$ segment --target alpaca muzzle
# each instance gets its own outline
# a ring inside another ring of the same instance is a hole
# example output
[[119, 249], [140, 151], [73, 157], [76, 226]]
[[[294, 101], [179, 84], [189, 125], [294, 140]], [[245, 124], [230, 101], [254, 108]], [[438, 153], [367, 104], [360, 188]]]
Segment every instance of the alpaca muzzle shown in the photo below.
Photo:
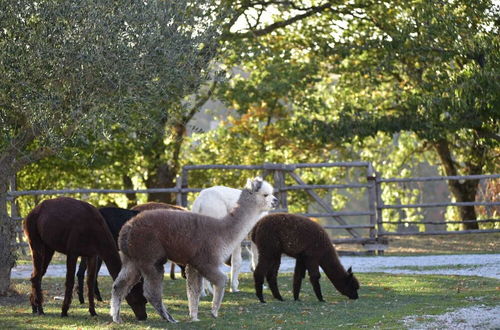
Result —
[[359, 297], [357, 292], [355, 292], [355, 293], [348, 296], [349, 299], [354, 300], [358, 299]]
[[275, 197], [274, 196], [271, 204], [272, 208], [277, 208], [279, 205], [279, 200]]

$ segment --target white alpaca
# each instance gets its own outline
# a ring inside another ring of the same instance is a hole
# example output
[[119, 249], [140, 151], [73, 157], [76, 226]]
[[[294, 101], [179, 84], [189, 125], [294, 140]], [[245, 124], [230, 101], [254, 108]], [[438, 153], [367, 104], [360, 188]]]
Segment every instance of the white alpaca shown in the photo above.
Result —
[[[215, 186], [202, 190], [197, 198], [194, 202], [191, 211], [219, 219], [223, 218], [237, 205], [238, 199], [241, 193], [241, 190], [224, 186]], [[242, 262], [242, 256], [241, 241], [231, 254], [230, 290], [232, 292], [239, 292], [239, 282], [238, 278]], [[251, 256], [252, 264], [252, 268], [255, 269], [258, 255], [255, 247], [252, 242], [252, 246], [249, 251]], [[212, 288], [207, 280], [204, 278], [202, 293], [203, 296], [207, 295], [206, 289], [212, 293], [213, 292]], [[258, 219], [268, 214], [267, 212], [263, 212], [258, 217]]]

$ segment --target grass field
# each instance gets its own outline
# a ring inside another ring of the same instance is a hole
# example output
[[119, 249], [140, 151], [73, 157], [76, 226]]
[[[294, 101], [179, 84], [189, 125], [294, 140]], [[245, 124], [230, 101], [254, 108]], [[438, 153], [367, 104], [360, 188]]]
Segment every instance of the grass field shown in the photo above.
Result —
[[[189, 329], [232, 329], [236, 328], [251, 329], [327, 329], [334, 328], [357, 329], [361, 328], [394, 329], [403, 329], [402, 319], [409, 316], [432, 315], [442, 314], [453, 309], [480, 305], [489, 306], [500, 306], [500, 280], [475, 277], [427, 275], [393, 275], [377, 273], [356, 274], [362, 285], [359, 301], [350, 301], [339, 294], [323, 275], [321, 282], [326, 303], [318, 303], [308, 281], [304, 282], [300, 302], [293, 301], [291, 290], [291, 274], [280, 274], [279, 282], [281, 291], [286, 301], [280, 302], [273, 300], [268, 289], [264, 291], [268, 304], [259, 304], [254, 294], [253, 281], [250, 274], [242, 274], [241, 293], [226, 293], [218, 320], [210, 318], [210, 302], [208, 298], [203, 299], [200, 308], [200, 322], [188, 323], [188, 311], [184, 280], [170, 281], [165, 275], [164, 288], [164, 301], [174, 317], [182, 322], [178, 324], [169, 324], [160, 319], [154, 310], [148, 305], [149, 320], [142, 322], [136, 321], [129, 307], [124, 303], [122, 307], [125, 324], [117, 325], [112, 323], [109, 314], [109, 301], [96, 304], [99, 317], [91, 318], [85, 305], [81, 305], [75, 299], [67, 319], [59, 317], [62, 301], [54, 300], [54, 296], [62, 296], [64, 291], [64, 278], [44, 278], [43, 285], [45, 296], [45, 317], [32, 316], [28, 300], [30, 285], [29, 280], [13, 280], [14, 290], [18, 293], [8, 297], [0, 297], [0, 329], [144, 329], [148, 328]], [[386, 255], [458, 254], [481, 253], [500, 253], [500, 233], [478, 235], [456, 235], [400, 237], [392, 237]], [[101, 290], [109, 300], [110, 278], [100, 278]], [[402, 266], [401, 269], [430, 270], [438, 266], [416, 266]], [[348, 246], [342, 245], [337, 247], [339, 251], [361, 250], [359, 246]], [[29, 253], [20, 257], [17, 264], [31, 264]], [[57, 253], [52, 263], [65, 263], [65, 257]]]
[[170, 324], [162, 321], [148, 303], [149, 320], [145, 321], [136, 321], [129, 307], [125, 303], [121, 306], [125, 323], [120, 325], [113, 324], [109, 315], [109, 295], [111, 282], [109, 277], [101, 278], [101, 292], [106, 292], [106, 301], [97, 304], [98, 317], [91, 318], [85, 305], [81, 305], [74, 299], [68, 318], [60, 318], [61, 302], [53, 297], [63, 295], [64, 285], [64, 278], [46, 278], [43, 282], [46, 315], [41, 317], [32, 315], [28, 300], [30, 285], [29, 280], [14, 280], [14, 289], [20, 294], [9, 297], [0, 297], [0, 329], [119, 329], [155, 328], [182, 329], [279, 329], [283, 328], [292, 329], [369, 328], [402, 329], [402, 318], [412, 315], [442, 314], [450, 309], [478, 305], [492, 306], [499, 304], [499, 296], [500, 280], [472, 277], [448, 276], [407, 276], [372, 273], [356, 275], [361, 282], [360, 299], [352, 302], [337, 292], [324, 276], [320, 279], [326, 302], [322, 304], [316, 300], [309, 282], [305, 280], [301, 294], [301, 301], [297, 302], [293, 301], [291, 290], [291, 274], [281, 274], [279, 278], [280, 289], [286, 301], [280, 302], [273, 299], [268, 289], [264, 291], [267, 304], [260, 304], [254, 294], [253, 281], [249, 274], [244, 274], [241, 283], [242, 293], [226, 293], [220, 312], [220, 316], [217, 320], [210, 317], [210, 302], [208, 298], [203, 299], [200, 308], [200, 322], [192, 323], [188, 322], [188, 311], [184, 280], [164, 280], [164, 301], [173, 316], [181, 322], [177, 324]]

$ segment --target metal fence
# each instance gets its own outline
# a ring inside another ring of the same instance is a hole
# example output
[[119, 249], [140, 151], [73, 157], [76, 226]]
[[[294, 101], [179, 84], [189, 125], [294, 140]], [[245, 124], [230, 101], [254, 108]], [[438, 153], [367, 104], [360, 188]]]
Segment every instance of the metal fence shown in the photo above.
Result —
[[[267, 163], [260, 165], [192, 165], [183, 167], [181, 174], [177, 180], [176, 187], [168, 188], [130, 190], [108, 189], [77, 189], [55, 190], [16, 191], [14, 183], [7, 195], [10, 203], [11, 215], [12, 220], [21, 220], [15, 205], [15, 199], [23, 196], [44, 195], [97, 194], [110, 194], [114, 193], [125, 194], [173, 193], [177, 195], [177, 204], [188, 208], [188, 194], [200, 192], [203, 188], [190, 186], [190, 175], [195, 171], [217, 170], [224, 171], [236, 170], [247, 171], [259, 171], [266, 180], [273, 182], [276, 195], [281, 203], [280, 209], [275, 211], [288, 212], [289, 208], [289, 193], [297, 191], [305, 192], [311, 201], [315, 202], [320, 208], [322, 212], [305, 212], [300, 214], [310, 217], [331, 219], [334, 224], [325, 224], [325, 228], [330, 230], [341, 231], [344, 235], [332, 235], [332, 242], [338, 244], [361, 244], [367, 252], [372, 253], [376, 252], [381, 253], [387, 248], [388, 236], [399, 235], [424, 235], [481, 233], [500, 232], [500, 229], [466, 230], [416, 231], [412, 232], [390, 231], [386, 228], [395, 223], [392, 219], [384, 219], [382, 210], [393, 209], [415, 209], [448, 206], [479, 206], [500, 207], [500, 202], [494, 201], [472, 202], [449, 202], [409, 204], [385, 204], [382, 195], [382, 185], [394, 183], [423, 182], [455, 180], [500, 179], [500, 174], [490, 175], [456, 176], [452, 177], [381, 178], [369, 162], [334, 162], [332, 163], [321, 163], [281, 164]], [[355, 168], [361, 170], [365, 174], [358, 177], [361, 182], [341, 184], [308, 184], [305, 179], [300, 176], [299, 171], [305, 169], [323, 169], [332, 167], [351, 169]], [[360, 192], [366, 196], [363, 210], [349, 211], [335, 209], [331, 203], [318, 195], [317, 190], [341, 190], [352, 189]], [[451, 221], [427, 219], [420, 224], [438, 224], [442, 225], [464, 223], [461, 221]], [[500, 219], [468, 220], [480, 223], [499, 223]], [[362, 217], [366, 219], [361, 223], [353, 223], [349, 220], [354, 217]], [[400, 218], [397, 222], [417, 224]], [[22, 238], [21, 226], [18, 226], [20, 242]], [[287, 184], [287, 178], [294, 184]]]

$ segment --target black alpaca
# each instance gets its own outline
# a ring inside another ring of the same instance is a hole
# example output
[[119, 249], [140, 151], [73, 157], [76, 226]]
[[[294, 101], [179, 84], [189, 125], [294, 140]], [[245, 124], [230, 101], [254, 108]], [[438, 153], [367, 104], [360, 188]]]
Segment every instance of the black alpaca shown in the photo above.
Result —
[[293, 294], [295, 300], [299, 300], [299, 295], [301, 284], [307, 270], [315, 293], [319, 301], [324, 301], [319, 283], [320, 275], [319, 266], [323, 269], [325, 273], [337, 290], [351, 299], [358, 299], [359, 282], [353, 274], [350, 267], [347, 272], [341, 264], [335, 249], [326, 232], [320, 225], [305, 217], [286, 213], [275, 213], [263, 217], [255, 226], [251, 233], [251, 239], [256, 244], [258, 251], [258, 263], [254, 272], [256, 294], [260, 301], [264, 303], [262, 289], [265, 276], [275, 299], [283, 300], [277, 285], [277, 277], [282, 253], [296, 259], [293, 281]]
[[[125, 209], [114, 207], [105, 207], [98, 210], [104, 218], [107, 225], [112, 235], [115, 242], [117, 242], [119, 232], [122, 226], [135, 215], [139, 213], [139, 211]], [[77, 273], [78, 284], [77, 285], [77, 292], [80, 304], [84, 304], [84, 292], [83, 294], [85, 273], [87, 268], [87, 258], [83, 257], [82, 256]], [[96, 278], [94, 287], [95, 296], [98, 301], [103, 301], [98, 286], [97, 275], [102, 265], [102, 261], [99, 257], [97, 260], [97, 266], [95, 278]]]
[[[169, 209], [185, 211], [187, 210], [183, 208], [175, 205], [152, 202], [135, 206], [132, 210], [114, 207], [104, 207], [99, 209], [99, 211], [104, 218], [107, 225], [116, 243], [117, 242], [119, 233], [124, 224], [133, 217], [144, 210], [157, 209]], [[85, 302], [83, 293], [84, 285], [85, 272], [87, 268], [87, 263], [88, 259], [82, 256], [77, 273], [78, 284], [77, 285], [77, 292], [79, 301], [82, 305]], [[94, 288], [95, 296], [98, 301], [103, 301], [98, 286], [97, 275], [102, 265], [102, 261], [99, 257], [97, 260], [97, 267], [95, 277], [95, 283]], [[172, 264], [170, 277], [175, 280], [174, 264]], [[182, 275], [185, 278], [184, 266], [180, 266]]]

